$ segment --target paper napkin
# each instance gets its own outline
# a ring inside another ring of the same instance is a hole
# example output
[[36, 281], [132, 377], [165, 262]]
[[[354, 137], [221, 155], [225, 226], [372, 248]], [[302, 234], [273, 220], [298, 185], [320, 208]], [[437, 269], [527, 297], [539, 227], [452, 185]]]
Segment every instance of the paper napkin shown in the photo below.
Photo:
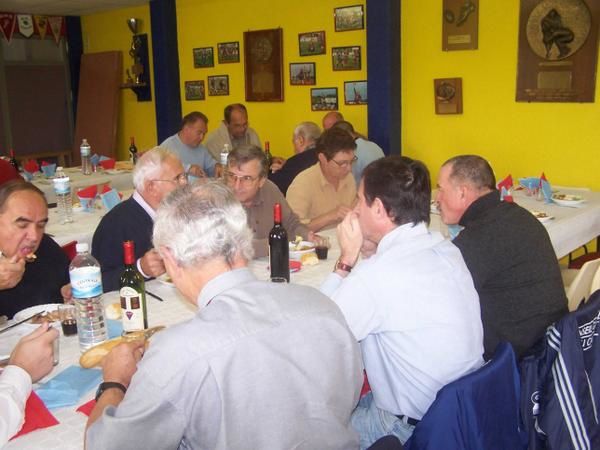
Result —
[[99, 163], [100, 156], [95, 153], [90, 157], [90, 161], [92, 165], [93, 166], [97, 166]]
[[56, 164], [51, 164], [44, 161], [43, 163], [42, 161], [41, 169], [43, 173], [46, 178], [50, 178], [54, 176], [56, 171]]
[[53, 426], [59, 424], [58, 420], [53, 416], [38, 395], [32, 391], [25, 405], [25, 421], [20, 431], [14, 435], [12, 439], [36, 430]]
[[103, 169], [107, 170], [114, 169], [115, 167], [116, 161], [113, 159], [100, 159], [99, 164]]
[[88, 416], [92, 413], [91, 412], [95, 406], [96, 402], [95, 399], [93, 399], [85, 403], [76, 409], [77, 412], [80, 412], [87, 416]]
[[100, 195], [102, 202], [107, 210], [108, 212], [115, 206], [121, 202], [120, 194], [114, 189], [110, 189]]
[[27, 160], [23, 165], [23, 169], [27, 172], [34, 174], [34, 173], [39, 171], [40, 169], [38, 163], [34, 160]]
[[72, 365], [67, 368], [35, 390], [37, 394], [49, 409], [53, 409], [62, 407], [75, 405], [83, 395], [89, 392], [99, 384], [102, 378], [102, 371], [99, 369], [84, 369], [78, 366]]

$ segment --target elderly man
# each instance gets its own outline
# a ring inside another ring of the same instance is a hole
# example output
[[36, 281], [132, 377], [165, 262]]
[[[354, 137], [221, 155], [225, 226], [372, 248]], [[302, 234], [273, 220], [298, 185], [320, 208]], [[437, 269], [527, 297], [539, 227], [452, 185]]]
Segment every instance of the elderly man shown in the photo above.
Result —
[[245, 144], [254, 145], [261, 148], [260, 140], [256, 132], [248, 126], [248, 115], [246, 107], [242, 104], [236, 103], [227, 106], [224, 111], [224, 119], [219, 128], [208, 137], [206, 145], [213, 157], [218, 161], [220, 160], [220, 153], [226, 143], [230, 149], [234, 149], [241, 145]]
[[[352, 423], [361, 436], [361, 448], [366, 448], [385, 434], [394, 434], [404, 443], [436, 397], [436, 392], [446, 384], [477, 368], [482, 364], [483, 336], [478, 298], [469, 272], [458, 249], [439, 233], [428, 231], [431, 193], [429, 172], [421, 162], [397, 156], [376, 160], [366, 168], [359, 188], [357, 205], [338, 227], [341, 255], [332, 273], [321, 287], [338, 305], [355, 337], [361, 344], [363, 358], [372, 393], [362, 398], [352, 417]], [[361, 247], [365, 238], [377, 244], [376, 254], [356, 265]]]
[[153, 247], [151, 240], [152, 230], [157, 208], [164, 197], [179, 185], [187, 183], [187, 176], [180, 161], [174, 153], [162, 147], [155, 147], [142, 155], [138, 160], [133, 172], [134, 193], [130, 198], [116, 206], [102, 218], [94, 234], [92, 244], [92, 253], [98, 260], [101, 266], [104, 292], [119, 289], [119, 278], [124, 269], [122, 245], [124, 241], [131, 240], [135, 242], [135, 253], [137, 268], [146, 279], [162, 275], [165, 271], [161, 256]]
[[315, 149], [317, 139], [321, 136], [321, 131], [315, 122], [302, 122], [295, 128], [292, 141], [294, 146], [295, 155], [290, 158], [286, 161], [282, 161], [281, 165], [278, 168], [274, 163], [271, 167], [271, 173], [269, 173], [269, 179], [276, 184], [282, 193], [286, 195], [288, 187], [299, 173], [317, 163], [318, 161]]
[[318, 163], [298, 174], [288, 189], [287, 194], [287, 199], [292, 209], [300, 218], [302, 222], [307, 224], [310, 230], [315, 232], [325, 228], [330, 228], [338, 224], [350, 210], [356, 196], [356, 185], [351, 172], [352, 165], [356, 160], [355, 151], [356, 145], [352, 136], [344, 130], [333, 128], [324, 132], [317, 141], [316, 148]]
[[352, 167], [352, 171], [356, 184], [359, 185], [362, 174], [367, 165], [376, 160], [385, 156], [383, 151], [380, 146], [373, 142], [367, 140], [360, 134], [355, 131], [353, 125], [349, 122], [341, 120], [337, 122], [332, 126], [343, 129], [351, 134], [355, 140], [356, 144], [356, 148], [355, 152], [357, 159], [356, 163]]
[[340, 121], [344, 120], [343, 114], [337, 111], [329, 111], [331, 112], [326, 113], [322, 120], [323, 130], [327, 130], [331, 128], [334, 124]]
[[257, 280], [247, 267], [252, 255], [252, 238], [244, 210], [228, 188], [214, 180], [180, 189], [170, 195], [160, 207], [154, 230], [154, 243], [163, 256], [168, 273], [185, 298], [199, 308], [195, 317], [158, 334], [141, 360], [142, 347], [138, 344], [124, 344], [109, 354], [103, 365], [104, 381], [123, 385], [103, 390], [89, 419], [86, 443], [87, 449], [158, 448], [255, 449], [338, 449], [357, 448], [357, 438], [350, 425], [350, 415], [357, 401], [362, 381], [362, 365], [358, 346], [337, 306], [313, 288], [291, 284], [277, 284]]
[[58, 244], [44, 232], [48, 219], [48, 209], [44, 194], [35, 186], [22, 180], [14, 180], [1, 185], [0, 191], [0, 314], [12, 318], [15, 313], [27, 307], [62, 300], [61, 288], [69, 282], [68, 268], [69, 260]]
[[230, 153], [228, 159], [228, 165], [225, 175], [225, 180], [246, 211], [249, 226], [253, 232], [253, 244], [255, 256], [259, 257], [268, 256], [268, 236], [274, 222], [273, 213], [275, 203], [280, 203], [282, 208], [282, 223], [292, 241], [296, 235], [302, 236], [304, 240], [309, 238], [310, 230], [300, 222], [299, 218], [290, 208], [285, 198], [276, 186], [266, 178], [267, 172], [267, 160], [264, 152], [258, 146], [244, 145], [237, 148]]
[[546, 327], [567, 313], [567, 301], [556, 256], [545, 228], [531, 213], [515, 204], [501, 201], [492, 169], [486, 160], [476, 155], [465, 155], [452, 158], [443, 164], [439, 174], [437, 199], [443, 223], [450, 225], [458, 224], [464, 228], [453, 241], [460, 250], [471, 273], [480, 299], [484, 334], [485, 358], [490, 359], [499, 341], [510, 341], [518, 356], [523, 356], [545, 333]]
[[194, 111], [183, 117], [179, 132], [163, 141], [160, 146], [167, 148], [177, 155], [182, 163], [186, 168], [189, 174], [198, 177], [202, 177], [207, 176], [212, 177], [217, 175], [217, 161], [211, 155], [206, 147], [201, 144], [208, 130], [208, 118], [202, 112]]

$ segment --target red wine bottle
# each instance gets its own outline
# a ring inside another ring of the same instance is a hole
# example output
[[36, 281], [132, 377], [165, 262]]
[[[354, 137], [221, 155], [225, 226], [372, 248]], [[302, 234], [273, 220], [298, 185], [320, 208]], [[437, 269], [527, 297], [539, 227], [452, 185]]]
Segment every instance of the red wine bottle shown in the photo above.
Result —
[[129, 150], [131, 156], [131, 160], [134, 165], [136, 164], [138, 156], [138, 150], [135, 144], [135, 142], [134, 137], [130, 137], [131, 141], [128, 151]]
[[271, 274], [270, 278], [272, 282], [290, 282], [289, 259], [289, 245], [287, 233], [285, 229], [282, 225], [281, 205], [277, 202], [274, 206], [274, 225], [269, 234], [269, 252], [270, 270]]
[[14, 154], [14, 150], [12, 149], [10, 149], [10, 161], [9, 159], [10, 164], [14, 167], [17, 172], [19, 172], [18, 162], [17, 161]]
[[120, 277], [119, 283], [120, 291], [120, 300], [122, 311], [122, 316], [123, 330], [124, 334], [135, 331], [143, 330], [148, 328], [148, 322], [144, 279], [137, 269], [136, 264], [134, 245], [132, 240], [123, 242], [125, 268]]
[[273, 160], [272, 156], [270, 152], [270, 145], [269, 141], [265, 141], [265, 154], [267, 161], [267, 167], [269, 172], [273, 161]]

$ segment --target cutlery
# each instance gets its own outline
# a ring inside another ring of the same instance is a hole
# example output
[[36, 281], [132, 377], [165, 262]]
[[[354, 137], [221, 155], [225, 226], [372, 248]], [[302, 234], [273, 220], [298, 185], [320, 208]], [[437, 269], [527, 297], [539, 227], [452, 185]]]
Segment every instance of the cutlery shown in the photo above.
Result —
[[146, 294], [147, 294], [152, 297], [162, 302], [164, 301], [164, 299], [157, 295], [152, 293], [147, 290], [146, 289]]
[[0, 330], [0, 334], [1, 334], [8, 330], [28, 321], [45, 313], [45, 311], [43, 311], [32, 315], [28, 317], [27, 318], [13, 324]]

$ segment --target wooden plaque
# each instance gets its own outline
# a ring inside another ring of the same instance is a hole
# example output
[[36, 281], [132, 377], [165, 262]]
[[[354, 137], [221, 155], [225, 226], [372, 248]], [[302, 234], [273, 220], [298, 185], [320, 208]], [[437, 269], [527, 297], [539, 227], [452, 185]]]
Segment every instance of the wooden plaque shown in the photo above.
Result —
[[434, 88], [435, 110], [436, 114], [462, 114], [462, 78], [445, 78], [443, 79], [434, 79]]
[[443, 24], [442, 33], [442, 49], [445, 51], [460, 50], [470, 50], [478, 48], [478, 24], [479, 0], [443, 0], [443, 16], [442, 20]]
[[247, 101], [283, 101], [283, 85], [282, 28], [276, 29], [244, 32], [245, 93]]

